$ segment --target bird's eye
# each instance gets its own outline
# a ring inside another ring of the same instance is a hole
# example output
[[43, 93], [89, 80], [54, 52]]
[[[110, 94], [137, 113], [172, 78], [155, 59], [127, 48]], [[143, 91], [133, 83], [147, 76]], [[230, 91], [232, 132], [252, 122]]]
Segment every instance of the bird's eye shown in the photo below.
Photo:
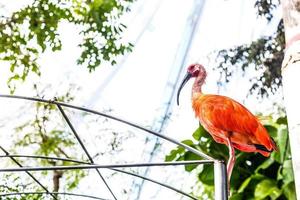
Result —
[[190, 65], [188, 68], [189, 73], [190, 72], [193, 72], [195, 67], [194, 65]]

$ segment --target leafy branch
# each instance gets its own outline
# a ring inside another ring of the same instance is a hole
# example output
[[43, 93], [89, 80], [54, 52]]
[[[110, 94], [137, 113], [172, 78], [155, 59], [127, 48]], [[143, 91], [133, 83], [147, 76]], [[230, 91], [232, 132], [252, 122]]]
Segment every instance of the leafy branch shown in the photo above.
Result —
[[34, 0], [32, 4], [25, 7], [13, 13], [10, 17], [4, 16], [0, 16], [0, 60], [8, 62], [10, 66], [11, 76], [8, 80], [8, 85], [13, 93], [15, 89], [15, 81], [24, 81], [31, 72], [39, 76], [41, 73], [38, 61], [40, 55], [47, 50], [58, 51], [62, 49], [62, 44], [59, 32], [59, 28], [64, 23], [71, 23], [78, 29], [83, 37], [83, 41], [78, 44], [82, 50], [81, 56], [77, 60], [78, 64], [82, 64], [91, 71], [98, 67], [104, 60], [112, 64], [116, 64], [116, 59], [119, 55], [123, 55], [131, 50], [133, 46], [129, 43], [122, 42], [122, 33], [126, 28], [125, 24], [120, 23], [120, 18], [124, 13], [129, 11], [129, 5], [134, 0], [121, 0], [123, 1], [113, 0], [109, 1], [103, 0], [96, 0], [92, 1], [88, 0], [83, 1], [79, 0]]

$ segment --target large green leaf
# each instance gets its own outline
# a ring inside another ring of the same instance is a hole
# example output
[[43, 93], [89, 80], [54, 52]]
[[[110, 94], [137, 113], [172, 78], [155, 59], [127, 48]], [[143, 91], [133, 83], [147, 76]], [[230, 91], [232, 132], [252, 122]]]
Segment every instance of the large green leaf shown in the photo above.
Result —
[[209, 133], [206, 131], [202, 125], [199, 125], [199, 126], [192, 135], [195, 140], [199, 141], [201, 138], [202, 137], [209, 137]]
[[294, 181], [294, 177], [292, 165], [292, 161], [290, 160], [286, 160], [285, 162], [284, 160], [282, 171], [283, 180], [285, 184], [289, 184], [289, 183]]
[[289, 148], [288, 135], [287, 127], [279, 129], [278, 134], [278, 138], [277, 143], [279, 147], [280, 161], [281, 162], [285, 161], [284, 160], [288, 155], [287, 153], [289, 149], [287, 148]]
[[214, 169], [213, 165], [205, 165], [204, 164], [203, 169], [199, 175], [199, 180], [203, 183], [209, 185], [213, 185], [214, 183]]
[[[203, 158], [191, 152], [186, 152], [184, 155], [184, 160], [200, 160]], [[198, 165], [196, 164], [192, 164], [194, 165], [185, 165], [185, 170], [189, 172], [196, 168]]]
[[264, 125], [264, 126], [267, 130], [271, 137], [276, 137], [277, 135], [277, 130], [278, 132], [277, 128], [271, 125]]
[[285, 196], [286, 196], [288, 200], [296, 200], [296, 195], [295, 186], [294, 182], [290, 182], [289, 184], [283, 186], [283, 192]]
[[255, 189], [254, 195], [256, 199], [260, 200], [261, 199], [265, 199], [266, 197], [270, 197], [271, 199], [275, 199], [279, 197], [281, 195], [281, 191], [277, 186], [276, 182], [274, 180], [268, 179], [264, 179], [258, 184], [257, 185]]

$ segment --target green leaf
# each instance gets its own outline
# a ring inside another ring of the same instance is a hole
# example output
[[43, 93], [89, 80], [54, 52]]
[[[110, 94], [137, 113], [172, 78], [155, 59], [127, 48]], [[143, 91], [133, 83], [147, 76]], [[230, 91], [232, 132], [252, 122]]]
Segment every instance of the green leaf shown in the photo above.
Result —
[[179, 159], [177, 158], [181, 156], [182, 156], [183, 152], [184, 154], [185, 149], [182, 147], [178, 147], [175, 149], [171, 150], [171, 152], [167, 155], [165, 157], [165, 161], [171, 161]]
[[210, 137], [209, 133], [205, 130], [203, 126], [200, 124], [199, 126], [195, 131], [192, 136], [193, 136], [194, 139], [198, 141], [203, 137], [208, 138], [206, 137]]
[[199, 125], [199, 126], [195, 131], [192, 136], [193, 136], [194, 139], [198, 141], [199, 139], [200, 141], [201, 137], [207, 137], [208, 132], [207, 134], [207, 132], [202, 125]]
[[192, 135], [194, 139], [198, 141], [199, 139], [200, 141], [201, 133], [200, 127], [197, 129], [196, 129]]
[[93, 2], [91, 4], [91, 8], [96, 9], [97, 9], [103, 4], [103, 0], [93, 0]]
[[277, 128], [271, 125], [264, 125], [264, 126], [267, 130], [271, 137], [276, 137], [277, 135]]
[[289, 147], [288, 144], [289, 146], [288, 138], [288, 134], [287, 127], [279, 129], [278, 133], [278, 137], [277, 142], [279, 147], [280, 161], [282, 163], [287, 155], [288, 147]]
[[238, 193], [242, 193], [249, 184], [252, 178], [253, 177], [248, 177], [241, 185], [238, 190]]
[[269, 196], [271, 199], [275, 199], [279, 197], [281, 195], [281, 191], [280, 188], [279, 190], [275, 181], [270, 179], [265, 179], [258, 183], [255, 189], [254, 195], [256, 199], [261, 200], [259, 199], [263, 199]]
[[274, 161], [272, 158], [268, 158], [270, 159], [266, 159], [262, 164], [257, 167], [255, 171], [256, 173], [259, 172], [260, 169], [266, 169], [275, 162]]
[[285, 116], [286, 117], [281, 117], [276, 120], [277, 125], [278, 124], [282, 124], [287, 125], [287, 117]]
[[235, 193], [237, 194], [232, 194], [234, 195], [230, 196], [230, 200], [244, 200], [243, 195], [239, 193]]
[[194, 144], [192, 140], [185, 140], [181, 141], [181, 142], [189, 146], [193, 146]]
[[296, 196], [295, 183], [293, 182], [288, 183], [290, 184], [285, 185], [282, 187], [283, 191], [283, 193], [287, 198], [289, 200], [293, 200], [297, 199]]
[[[201, 160], [203, 159], [199, 156], [193, 153], [188, 151], [188, 153], [187, 151], [184, 155], [184, 160], [188, 161], [191, 160]], [[198, 165], [196, 164], [192, 165], [185, 165], [185, 170], [189, 172], [196, 168]]]
[[198, 177], [201, 182], [208, 185], [213, 185], [214, 183], [214, 169], [213, 165], [204, 165], [202, 170]]
[[282, 171], [283, 180], [285, 184], [289, 184], [289, 183], [294, 181], [294, 177], [292, 164], [292, 160], [286, 160], [285, 162], [284, 160]]

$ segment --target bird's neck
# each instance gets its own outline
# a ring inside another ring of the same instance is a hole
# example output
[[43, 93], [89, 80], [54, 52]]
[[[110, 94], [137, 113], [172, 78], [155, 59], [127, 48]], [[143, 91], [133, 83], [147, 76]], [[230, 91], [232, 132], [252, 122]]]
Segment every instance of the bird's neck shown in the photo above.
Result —
[[192, 94], [193, 98], [195, 96], [201, 95], [202, 93], [202, 85], [204, 84], [205, 78], [206, 77], [201, 76], [203, 77], [197, 77], [194, 82], [192, 89]]

